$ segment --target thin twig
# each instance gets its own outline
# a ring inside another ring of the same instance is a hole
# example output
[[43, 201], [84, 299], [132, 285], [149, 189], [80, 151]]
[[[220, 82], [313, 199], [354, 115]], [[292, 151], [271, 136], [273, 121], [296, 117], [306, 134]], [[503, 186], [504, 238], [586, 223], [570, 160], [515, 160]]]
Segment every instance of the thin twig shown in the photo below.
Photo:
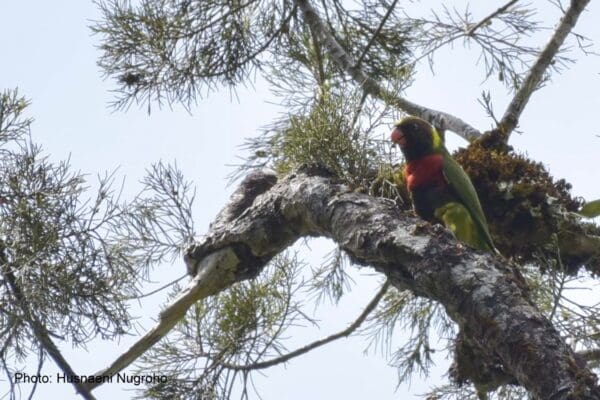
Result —
[[511, 6], [518, 2], [518, 0], [511, 0], [506, 4], [502, 7], [498, 8], [497, 10], [486, 17], [479, 22], [475, 25], [469, 28], [466, 32], [466, 36], [473, 36], [476, 30], [483, 26], [497, 16], [505, 12]]
[[[38, 367], [36, 372], [37, 376], [41, 376], [44, 362], [44, 351], [43, 347], [39, 347], [38, 363]], [[29, 395], [28, 400], [33, 400], [36, 391], [38, 386], [38, 382], [36, 381], [33, 385]]]
[[134, 296], [131, 296], [124, 299], [125, 300], [136, 300], [151, 296], [177, 283], [189, 275], [185, 274], [178, 278], [156, 289], [149, 292]]
[[318, 76], [317, 75], [317, 79], [320, 91], [319, 96], [319, 102], [320, 104], [324, 101], [326, 93], [325, 94], [326, 80], [326, 76], [322, 50], [316, 34], [312, 29], [310, 29], [311, 37], [316, 59]]
[[532, 94], [538, 87], [547, 69], [551, 64], [555, 56], [563, 43], [575, 25], [579, 17], [590, 0], [571, 0], [570, 6], [562, 18], [559, 24], [548, 43], [528, 73], [506, 110], [500, 122], [499, 126], [505, 136], [505, 141], [508, 141], [510, 135], [517, 126], [521, 115]]
[[367, 305], [363, 311], [354, 322], [351, 323], [346, 329], [309, 344], [282, 356], [266, 361], [258, 362], [248, 365], [239, 365], [224, 363], [220, 364], [225, 367], [234, 370], [248, 371], [268, 368], [288, 361], [294, 358], [341, 338], [346, 337], [353, 333], [365, 320], [375, 308], [390, 286], [389, 278], [374, 297]]
[[398, 0], [394, 0], [392, 4], [391, 4], [376, 30], [372, 36], [361, 54], [357, 60], [354, 67], [359, 68], [364, 58], [380, 33], [387, 20], [390, 16], [396, 5]]

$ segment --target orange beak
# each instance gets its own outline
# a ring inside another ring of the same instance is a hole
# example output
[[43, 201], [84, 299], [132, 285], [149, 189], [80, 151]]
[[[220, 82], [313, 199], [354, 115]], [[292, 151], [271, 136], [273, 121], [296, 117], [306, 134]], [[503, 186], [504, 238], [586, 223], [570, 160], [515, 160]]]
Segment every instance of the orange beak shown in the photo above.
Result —
[[399, 127], [395, 127], [391, 134], [391, 140], [395, 146], [397, 143], [401, 148], [405, 147], [406, 143], [406, 139], [403, 133]]

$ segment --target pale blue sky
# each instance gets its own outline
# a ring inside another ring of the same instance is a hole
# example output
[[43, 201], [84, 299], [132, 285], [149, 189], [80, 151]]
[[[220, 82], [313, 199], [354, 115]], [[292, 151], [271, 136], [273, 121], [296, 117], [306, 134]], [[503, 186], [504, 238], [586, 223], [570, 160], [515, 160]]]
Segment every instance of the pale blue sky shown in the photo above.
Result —
[[[0, 2], [0, 89], [19, 87], [21, 94], [33, 100], [29, 112], [36, 120], [32, 127], [32, 138], [42, 145], [54, 162], [70, 157], [74, 168], [90, 174], [92, 180], [96, 174], [119, 167], [119, 176], [127, 176], [125, 196], [131, 196], [139, 190], [138, 180], [153, 161], [176, 161], [186, 176], [197, 184], [196, 222], [199, 233], [204, 232], [233, 189], [227, 186], [226, 176], [233, 170], [226, 165], [237, 163], [243, 139], [256, 134], [260, 126], [267, 125], [280, 110], [265, 101], [273, 97], [261, 82], [252, 88], [240, 89], [232, 102], [228, 90], [212, 94], [192, 109], [192, 116], [177, 106], [148, 114], [145, 108], [113, 113], [107, 106], [111, 98], [109, 81], [103, 81], [97, 66], [96, 38], [91, 37], [87, 27], [98, 15], [91, 1], [6, 1]], [[561, 75], [555, 76], [550, 86], [535, 94], [521, 121], [522, 135], [515, 135], [512, 144], [549, 167], [556, 176], [565, 178], [574, 185], [573, 193], [589, 199], [600, 198], [598, 159], [600, 150], [600, 130], [597, 119], [600, 108], [600, 59], [573, 51], [579, 62]], [[411, 387], [403, 386], [395, 393], [396, 373], [378, 354], [362, 354], [367, 342], [350, 338], [291, 362], [288, 366], [266, 371], [266, 376], [256, 380], [264, 400], [338, 398], [353, 399], [376, 398], [383, 400], [415, 398], [402, 393], [422, 394], [430, 384], [445, 381], [438, 378], [448, 369], [445, 360], [432, 370], [430, 381], [414, 379]], [[440, 53], [435, 77], [425, 67], [407, 96], [413, 101], [457, 115], [481, 130], [491, 126], [477, 100], [483, 89], [490, 89], [499, 115], [509, 98], [505, 90], [495, 82], [482, 83], [483, 76], [475, 68], [476, 56], [456, 46]], [[345, 326], [369, 300], [375, 287], [376, 277], [358, 278], [355, 290], [337, 309], [320, 314], [323, 324], [319, 332], [296, 332], [291, 349], [311, 338], [323, 336]], [[86, 349], [70, 350], [68, 344], [62, 346], [77, 371], [82, 374], [93, 373], [114, 359], [135, 338], [125, 338], [119, 343], [92, 343]], [[594, 2], [576, 31], [600, 42], [600, 29], [596, 22], [600, 17], [600, 6]], [[38, 398], [75, 398], [72, 387], [68, 383], [39, 386]], [[128, 399], [133, 395], [114, 383], [94, 391], [98, 398]], [[147, 327], [159, 311], [160, 298], [144, 302], [140, 323]], [[184, 273], [183, 262], [178, 262], [155, 277], [165, 282]], [[491, 4], [473, 8], [474, 15], [484, 16], [500, 3]], [[310, 262], [317, 263], [326, 246], [316, 242]], [[539, 15], [541, 20], [556, 21], [555, 13]], [[0, 379], [0, 397], [7, 383]], [[465, 143], [450, 137], [453, 146]], [[423, 2], [418, 5], [427, 8], [431, 2]], [[55, 370], [49, 361], [49, 371]], [[382, 138], [389, 134], [381, 131]]]

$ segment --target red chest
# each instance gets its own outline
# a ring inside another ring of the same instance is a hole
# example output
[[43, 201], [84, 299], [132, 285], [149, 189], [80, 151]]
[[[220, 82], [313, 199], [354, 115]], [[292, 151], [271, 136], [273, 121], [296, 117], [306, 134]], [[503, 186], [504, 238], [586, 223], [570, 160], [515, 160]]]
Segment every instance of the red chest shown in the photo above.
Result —
[[406, 165], [404, 172], [407, 184], [408, 190], [411, 191], [416, 188], [428, 187], [429, 186], [446, 186], [447, 183], [443, 173], [443, 156], [440, 154], [432, 154], [413, 161], [412, 161]]

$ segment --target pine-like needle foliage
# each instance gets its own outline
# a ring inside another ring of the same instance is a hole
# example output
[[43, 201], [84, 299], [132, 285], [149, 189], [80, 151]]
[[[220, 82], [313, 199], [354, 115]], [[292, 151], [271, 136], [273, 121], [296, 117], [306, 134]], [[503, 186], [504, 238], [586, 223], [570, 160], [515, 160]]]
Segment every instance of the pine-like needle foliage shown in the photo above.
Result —
[[[96, 0], [102, 16], [91, 28], [99, 39], [101, 70], [116, 83], [115, 108], [125, 108], [133, 103], [148, 106], [181, 104], [188, 109], [195, 101], [215, 89], [254, 83], [259, 76], [271, 86], [276, 101], [282, 106], [282, 115], [246, 144], [247, 155], [238, 173], [269, 166], [282, 175], [308, 165], [322, 168], [355, 190], [392, 199], [406, 208], [408, 201], [400, 168], [391, 161], [386, 145], [390, 123], [400, 115], [388, 97], [403, 94], [424, 59], [433, 67], [437, 50], [460, 41], [474, 48], [485, 78], [496, 77], [512, 90], [519, 86], [526, 70], [539, 51], [527, 41], [543, 27], [534, 18], [533, 7], [512, 1], [480, 20], [467, 9], [460, 11], [441, 6], [426, 17], [421, 3], [373, 0], [352, 3], [338, 0], [309, 1], [312, 8], [344, 54], [334, 54], [314, 24], [308, 25], [298, 0]], [[42, 335], [80, 345], [96, 337], [111, 339], [132, 331], [126, 301], [138, 295], [141, 283], [158, 264], [176, 259], [195, 233], [191, 212], [195, 190], [176, 167], [158, 163], [149, 169], [142, 192], [131, 201], [121, 201], [112, 173], [99, 180], [97, 192], [90, 192], [84, 176], [65, 163], [52, 163], [27, 136], [32, 121], [22, 116], [28, 102], [10, 90], [0, 96], [0, 366], [7, 375], [15, 371], [15, 362], [34, 352], [42, 363], [47, 352]], [[344, 254], [337, 249], [327, 263], [312, 272], [311, 285], [304, 284], [296, 256], [281, 255], [255, 280], [241, 283], [195, 305], [172, 333], [143, 357], [139, 370], [159, 371], [169, 377], [168, 382], [148, 386], [138, 394], [146, 399], [211, 399], [248, 398], [252, 371], [286, 360], [285, 336], [290, 326], [314, 323], [303, 311], [297, 294], [308, 287], [317, 298], [328, 296], [336, 303], [350, 287]], [[407, 292], [384, 288], [382, 305], [375, 309], [379, 296], [346, 334], [351, 334], [374, 308], [367, 332], [398, 369], [399, 381], [408, 380], [414, 373], [427, 374], [435, 351], [448, 351], [457, 346], [456, 329], [440, 305]], [[598, 305], [579, 302], [568, 291], [578, 279], [568, 274], [558, 244], [552, 241], [548, 258], [528, 261], [548, 268], [523, 267], [537, 304], [582, 354], [598, 347]], [[471, 398], [479, 393], [457, 383], [433, 389], [429, 399]], [[378, 94], [354, 80], [358, 69], [382, 87]], [[506, 385], [493, 395], [503, 399], [518, 398], [522, 393]], [[393, 339], [399, 329], [409, 333], [408, 339], [398, 344]], [[565, 66], [568, 60], [559, 54], [549, 70]], [[491, 117], [491, 95], [483, 97]]]
[[136, 272], [128, 257], [113, 245], [110, 232], [104, 229], [104, 225], [117, 216], [110, 176], [100, 180], [98, 191], [92, 199], [87, 198], [85, 176], [72, 170], [67, 162], [56, 164], [49, 161], [40, 148], [29, 140], [28, 133], [31, 121], [22, 116], [27, 102], [15, 92], [5, 92], [0, 95], [0, 124], [3, 141], [0, 150], [0, 243], [1, 269], [0, 290], [2, 329], [2, 356], [10, 349], [12, 354], [25, 355], [32, 334], [26, 322], [33, 316], [59, 336], [81, 343], [97, 336], [108, 338], [124, 333], [129, 327], [129, 315], [121, 299], [134, 293]]
[[103, 17], [93, 27], [93, 31], [100, 36], [102, 55], [99, 64], [107, 76], [115, 78], [119, 85], [116, 107], [126, 107], [132, 102], [148, 104], [155, 102], [159, 104], [179, 102], [188, 105], [218, 85], [234, 86], [248, 79], [261, 64], [260, 56], [282, 33], [296, 10], [290, 2], [247, 0], [233, 1], [207, 0], [145, 0], [134, 3], [128, 0], [101, 0], [97, 2]]
[[150, 386], [141, 393], [141, 398], [162, 399], [229, 399], [234, 395], [249, 399], [251, 372], [262, 368], [257, 364], [284, 354], [287, 350], [284, 343], [290, 327], [313, 323], [302, 310], [302, 304], [297, 297], [297, 293], [302, 287], [299, 275], [302, 264], [293, 254], [282, 254], [273, 260], [265, 271], [254, 280], [240, 283], [217, 295], [196, 304], [188, 313], [185, 319], [179, 323], [172, 334], [144, 356], [139, 371], [159, 371], [170, 378], [167, 382]]
[[[82, 347], [94, 338], [111, 340], [132, 331], [128, 300], [136, 297], [150, 270], [171, 257], [180, 256], [183, 248], [193, 235], [193, 221], [191, 214], [193, 194], [176, 167], [157, 164], [151, 169], [143, 182], [144, 189], [132, 202], [121, 201], [119, 188], [114, 186], [114, 173], [98, 178], [96, 191], [90, 190], [86, 175], [72, 169], [68, 162], [53, 163], [29, 137], [32, 120], [24, 116], [28, 102], [15, 91], [5, 91], [0, 94], [0, 368], [9, 378], [28, 356], [37, 357], [40, 368], [46, 356], [55, 356], [54, 340]], [[15, 395], [17, 388], [11, 383], [10, 394]]]
[[[295, 50], [305, 51], [303, 43], [308, 32], [306, 25], [300, 20], [295, 2], [290, 0], [236, 0], [228, 1], [206, 0], [144, 0], [134, 3], [128, 0], [97, 0], [102, 16], [91, 28], [100, 38], [102, 55], [99, 64], [106, 76], [115, 79], [118, 85], [115, 107], [126, 107], [132, 103], [183, 104], [187, 107], [198, 98], [222, 85], [231, 87], [254, 79], [256, 71], [262, 71], [267, 79], [272, 67], [281, 68], [281, 61], [288, 63]], [[391, 76], [398, 76], [397, 66], [406, 59], [408, 51], [406, 28], [397, 11], [388, 16], [386, 25], [378, 26], [390, 7], [378, 1], [369, 2], [364, 8], [348, 11], [335, 1], [328, 1], [319, 6], [329, 13], [329, 23], [344, 30], [341, 39], [348, 49], [353, 49], [362, 66], [379, 79], [389, 80]], [[366, 48], [372, 51], [361, 53]]]
[[[276, 102], [282, 106], [282, 115], [245, 143], [245, 160], [235, 174], [236, 178], [251, 169], [269, 167], [283, 175], [308, 165], [322, 168], [355, 190], [394, 200], [401, 208], [409, 208], [410, 201], [399, 165], [395, 164], [385, 143], [391, 122], [399, 116], [385, 98], [368, 95], [361, 83], [350, 80], [351, 70], [358, 67], [390, 93], [401, 94], [411, 83], [414, 71], [426, 60], [433, 70], [438, 49], [461, 42], [475, 51], [473, 62], [479, 65], [485, 79], [495, 77], [514, 91], [539, 51], [528, 39], [544, 30], [531, 5], [509, 1], [486, 16], [441, 5], [428, 13], [421, 4], [368, 0], [352, 4], [336, 0], [310, 1], [311, 6], [354, 65], [342, 68], [320, 36], [305, 22], [297, 0], [142, 0], [136, 3], [123, 0], [99, 1], [103, 17], [93, 28], [100, 38], [102, 55], [99, 66], [118, 83], [116, 105], [122, 107], [137, 102], [147, 105], [180, 103], [187, 107], [198, 98], [219, 87], [253, 83], [259, 76], [270, 85]], [[250, 365], [284, 351], [281, 334], [290, 316], [297, 312], [292, 272], [282, 273], [281, 266], [293, 270], [293, 263], [278, 261], [256, 281], [244, 283], [198, 305], [178, 327], [175, 333], [155, 347], [142, 366], [162, 369], [172, 378], [168, 384], [149, 387], [144, 394], [153, 398], [228, 398], [239, 387], [243, 398], [248, 395]], [[380, 346], [398, 371], [400, 381], [409, 380], [414, 373], [427, 374], [436, 350], [446, 352], [455, 347], [456, 328], [439, 305], [410, 293], [390, 290], [364, 332], [371, 334], [373, 347]], [[531, 282], [536, 300], [563, 332], [584, 348], [594, 346], [587, 338], [595, 328], [594, 307], [576, 304], [565, 292], [569, 280], [560, 268], [562, 255], [549, 251], [549, 258], [536, 262], [548, 266], [549, 276], [529, 266], [522, 270]], [[320, 268], [313, 268], [310, 289], [318, 300], [328, 296], [336, 303], [350, 288], [345, 255], [338, 249]], [[433, 389], [429, 398], [466, 398], [479, 395], [468, 387], [449, 385]], [[158, 224], [143, 225], [151, 231], [129, 227], [130, 248], [145, 243], [146, 237], [155, 237]], [[507, 385], [496, 392], [498, 398], [518, 398], [522, 393]], [[559, 53], [549, 71], [565, 66], [569, 60]], [[409, 333], [408, 339], [398, 344], [393, 339], [399, 329]], [[586, 330], [582, 321], [590, 321], [590, 330]], [[490, 96], [485, 98], [492, 116]], [[189, 238], [190, 228], [179, 239]]]
[[282, 175], [286, 174], [303, 165], [317, 165], [326, 169], [344, 181], [356, 186], [365, 185], [372, 179], [375, 166], [379, 163], [378, 154], [375, 150], [375, 144], [368, 135], [352, 126], [353, 120], [352, 111], [356, 111], [356, 99], [344, 99], [339, 97], [325, 102], [315, 104], [313, 109], [308, 115], [292, 116], [264, 136], [251, 143], [250, 147], [254, 147], [253, 161], [263, 158], [259, 156], [268, 154], [276, 171]]

